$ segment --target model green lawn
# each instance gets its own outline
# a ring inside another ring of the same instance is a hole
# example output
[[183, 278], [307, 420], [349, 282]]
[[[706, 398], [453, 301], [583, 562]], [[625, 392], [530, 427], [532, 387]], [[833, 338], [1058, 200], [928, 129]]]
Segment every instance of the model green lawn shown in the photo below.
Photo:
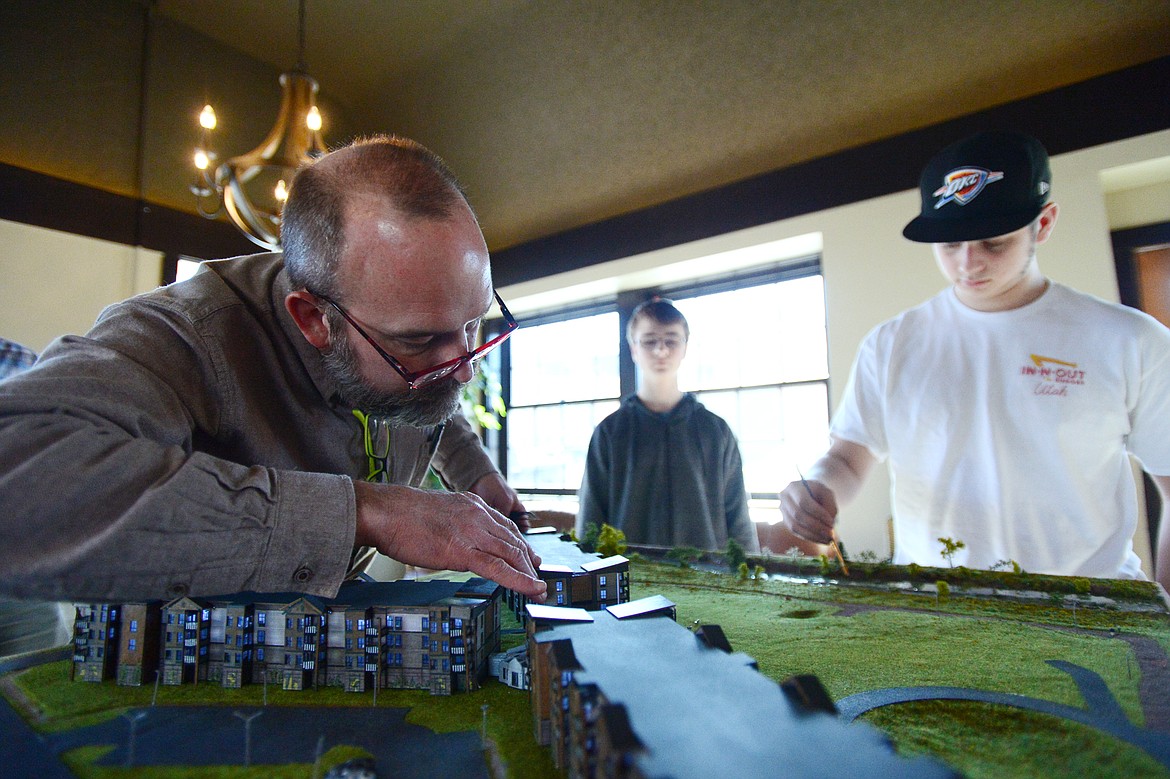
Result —
[[[1133, 723], [1143, 723], [1138, 694], [1140, 674], [1128, 643], [1108, 635], [1110, 630], [1153, 637], [1170, 652], [1170, 619], [1166, 614], [1079, 607], [1047, 597], [1028, 604], [997, 598], [940, 597], [869, 588], [751, 579], [635, 560], [631, 598], [662, 594], [677, 604], [679, 624], [712, 623], [721, 625], [735, 650], [754, 656], [762, 672], [777, 681], [802, 672], [817, 675], [835, 700], [866, 690], [900, 686], [947, 685], [1016, 693], [1074, 706], [1084, 706], [1072, 679], [1043, 661], [1064, 659], [1100, 674]], [[929, 752], [973, 779], [996, 777], [1170, 776], [1168, 772], [1140, 750], [1086, 726], [1044, 715], [980, 703], [927, 701], [878, 709], [861, 718], [888, 733], [903, 753]], [[556, 777], [547, 749], [534, 743], [528, 695], [489, 680], [481, 691], [436, 697], [421, 691], [378, 691], [377, 705], [409, 708], [408, 721], [441, 732], [480, 729], [485, 704], [489, 705], [487, 728], [510, 777]], [[44, 713], [43, 729], [72, 728], [119, 716], [126, 708], [150, 706], [154, 687], [126, 688], [69, 681], [68, 663], [56, 663], [24, 672], [16, 681]], [[312, 765], [225, 767], [218, 773], [172, 768], [115, 769], [91, 765], [103, 751], [86, 747], [72, 755], [73, 770], [83, 777], [311, 777]], [[264, 692], [260, 685], [230, 691], [211, 683], [158, 688], [158, 705], [261, 706]], [[333, 688], [290, 692], [268, 687], [268, 706], [372, 705], [373, 693], [349, 694]], [[325, 754], [323, 767], [355, 756], [340, 746]], [[505, 648], [522, 640], [514, 633], [506, 635]], [[762, 737], [781, 737], [761, 722]], [[517, 627], [506, 615], [504, 629]]]
[[[1111, 629], [1148, 636], [1170, 649], [1170, 620], [1165, 613], [1136, 613], [1110, 609], [1058, 606], [1050, 599], [1041, 599], [1034, 605], [998, 599], [950, 597], [778, 581], [740, 581], [730, 576], [642, 563], [636, 567], [634, 598], [654, 592], [676, 602], [680, 624], [718, 623], [735, 648], [756, 658], [762, 673], [780, 681], [795, 674], [815, 673], [834, 700], [867, 690], [894, 687], [937, 685], [1016, 693], [1078, 707], [1085, 705], [1071, 677], [1045, 663], [1049, 659], [1065, 659], [1099, 674], [1133, 723], [1144, 723], [1138, 692], [1140, 675], [1129, 644], [1108, 634]], [[1169, 772], [1140, 749], [1084, 725], [1051, 716], [983, 703], [927, 700], [877, 709], [860, 718], [888, 733], [903, 754], [930, 753], [973, 779], [996, 777], [1170, 776]]]

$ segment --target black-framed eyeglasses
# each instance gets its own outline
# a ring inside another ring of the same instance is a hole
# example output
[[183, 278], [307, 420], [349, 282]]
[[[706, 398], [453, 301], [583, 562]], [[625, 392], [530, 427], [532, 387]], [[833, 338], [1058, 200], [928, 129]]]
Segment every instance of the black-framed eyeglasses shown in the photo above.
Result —
[[434, 382], [451, 374], [465, 364], [473, 364], [506, 340], [519, 326], [496, 291], [492, 291], [505, 322], [505, 329], [496, 336], [461, 356], [419, 371], [409, 372], [402, 363], [383, 349], [341, 306], [326, 296], [312, 293], [316, 297], [334, 308], [376, 351], [405, 381], [412, 390]]

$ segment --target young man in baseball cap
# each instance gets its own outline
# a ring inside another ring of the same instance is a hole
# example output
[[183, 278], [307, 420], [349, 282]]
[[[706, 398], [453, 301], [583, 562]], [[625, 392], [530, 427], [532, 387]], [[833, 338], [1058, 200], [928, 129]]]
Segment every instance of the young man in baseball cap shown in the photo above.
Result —
[[[808, 472], [808, 490], [799, 481], [787, 487], [780, 498], [785, 521], [797, 535], [825, 544], [831, 537], [839, 505], [853, 498], [874, 464], [887, 459], [891, 475], [896, 563], [990, 568], [1012, 560], [1029, 572], [1111, 578], [1144, 578], [1132, 542], [1138, 516], [1129, 454], [1138, 457], [1164, 497], [1170, 493], [1170, 331], [1146, 314], [1075, 291], [1042, 275], [1035, 252], [1053, 232], [1060, 208], [1048, 200], [1051, 178], [1047, 153], [1035, 138], [1012, 132], [983, 132], [947, 147], [930, 161], [920, 179], [921, 211], [902, 231], [909, 240], [932, 244], [937, 264], [951, 286], [936, 297], [876, 327], [862, 342], [843, 399], [831, 422], [831, 447]], [[1158, 580], [1170, 589], [1170, 534], [1165, 507], [1160, 525]], [[949, 560], [942, 557], [942, 537], [964, 544]]]

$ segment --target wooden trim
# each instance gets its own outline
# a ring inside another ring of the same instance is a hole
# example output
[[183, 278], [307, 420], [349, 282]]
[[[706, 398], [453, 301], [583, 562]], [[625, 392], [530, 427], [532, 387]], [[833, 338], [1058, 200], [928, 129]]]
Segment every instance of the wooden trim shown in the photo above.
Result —
[[37, 226], [82, 236], [161, 251], [165, 254], [186, 255], [203, 259], [219, 258], [252, 253], [260, 250], [227, 222], [208, 220], [198, 216], [13, 166], [0, 163], [0, 219]]

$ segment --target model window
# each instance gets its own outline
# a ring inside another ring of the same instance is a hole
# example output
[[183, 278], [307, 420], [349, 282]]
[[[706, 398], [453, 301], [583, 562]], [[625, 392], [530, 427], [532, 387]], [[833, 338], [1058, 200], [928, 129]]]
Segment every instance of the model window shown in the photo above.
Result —
[[136, 646], [136, 639], [131, 638], [128, 642], [128, 647], [129, 651], [135, 651], [137, 647]]

